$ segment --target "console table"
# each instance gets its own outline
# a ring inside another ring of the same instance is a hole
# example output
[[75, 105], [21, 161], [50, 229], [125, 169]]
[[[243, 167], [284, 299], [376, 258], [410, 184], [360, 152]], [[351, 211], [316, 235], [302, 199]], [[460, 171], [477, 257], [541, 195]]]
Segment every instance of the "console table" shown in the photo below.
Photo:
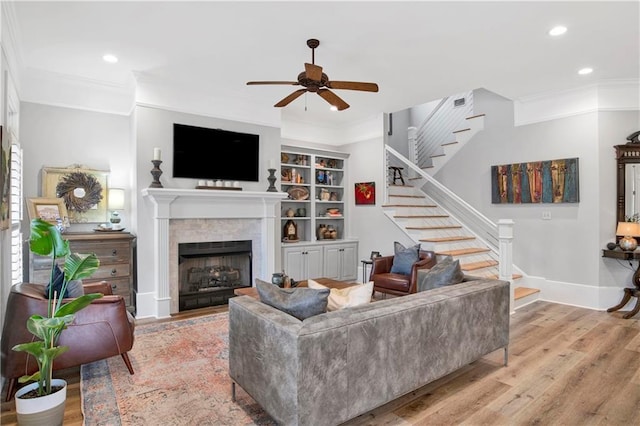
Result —
[[638, 260], [638, 266], [632, 278], [632, 282], [635, 288], [624, 288], [624, 294], [621, 302], [617, 305], [608, 309], [607, 312], [613, 312], [623, 308], [631, 299], [633, 297], [637, 298], [635, 307], [629, 312], [623, 315], [623, 318], [628, 319], [640, 312], [640, 251], [631, 251], [611, 250], [603, 249], [603, 257], [613, 258], [625, 260]]

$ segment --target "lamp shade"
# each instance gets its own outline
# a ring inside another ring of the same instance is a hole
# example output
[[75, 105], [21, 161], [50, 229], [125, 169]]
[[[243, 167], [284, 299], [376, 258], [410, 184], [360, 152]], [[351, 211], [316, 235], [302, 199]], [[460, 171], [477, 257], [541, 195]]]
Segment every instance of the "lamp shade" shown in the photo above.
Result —
[[616, 235], [621, 236], [631, 236], [633, 237], [640, 236], [640, 224], [633, 222], [619, 222], [617, 228]]
[[107, 202], [109, 210], [120, 210], [124, 209], [125, 193], [124, 189], [114, 188], [110, 188], [108, 192], [108, 202]]

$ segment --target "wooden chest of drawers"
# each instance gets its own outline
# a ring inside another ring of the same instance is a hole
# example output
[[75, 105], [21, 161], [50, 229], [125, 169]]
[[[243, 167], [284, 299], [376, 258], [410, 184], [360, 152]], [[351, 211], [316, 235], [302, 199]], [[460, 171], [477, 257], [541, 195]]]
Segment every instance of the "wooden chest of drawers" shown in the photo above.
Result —
[[[62, 236], [69, 241], [71, 252], [82, 254], [95, 253], [100, 261], [100, 265], [97, 271], [89, 278], [83, 279], [83, 283], [106, 281], [111, 284], [114, 294], [122, 295], [130, 312], [135, 313], [135, 292], [136, 288], [135, 259], [135, 236], [125, 232], [91, 232], [87, 233], [66, 233]], [[35, 283], [48, 283], [50, 270], [49, 258], [36, 255], [30, 252], [29, 281]]]

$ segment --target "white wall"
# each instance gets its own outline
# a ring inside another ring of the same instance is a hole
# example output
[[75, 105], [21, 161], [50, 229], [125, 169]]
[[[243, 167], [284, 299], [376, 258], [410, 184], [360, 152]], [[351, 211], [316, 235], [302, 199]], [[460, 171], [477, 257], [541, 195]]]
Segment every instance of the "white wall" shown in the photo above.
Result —
[[[20, 127], [21, 141], [24, 153], [23, 162], [24, 198], [37, 197], [42, 195], [41, 171], [42, 167], [64, 167], [74, 164], [81, 164], [93, 169], [110, 171], [109, 186], [123, 188], [126, 192], [125, 210], [123, 214], [123, 226], [130, 230], [130, 217], [131, 178], [135, 165], [129, 153], [132, 142], [130, 138], [130, 117], [126, 116], [22, 102]], [[72, 224], [70, 231], [82, 231], [91, 229], [96, 225]], [[28, 236], [28, 220], [23, 220], [23, 234]], [[28, 255], [24, 259], [28, 263]], [[25, 273], [29, 272], [26, 265]]]
[[[150, 201], [142, 197], [141, 190], [148, 187], [153, 180], [150, 171], [152, 167], [151, 161], [154, 147], [159, 147], [162, 151], [162, 167], [163, 173], [160, 180], [165, 188], [196, 188], [197, 179], [172, 178], [173, 122], [203, 127], [218, 128], [232, 131], [256, 134], [260, 135], [260, 164], [265, 165], [261, 169], [259, 182], [241, 182], [244, 191], [265, 191], [269, 185], [267, 180], [268, 174], [267, 170], [269, 160], [273, 160], [278, 164], [280, 156], [280, 132], [278, 128], [173, 111], [146, 106], [136, 106], [134, 114], [136, 133], [136, 163], [131, 167], [135, 170], [137, 186], [135, 197], [138, 244], [138, 287], [137, 308], [139, 317], [155, 316], [156, 304], [154, 300], [156, 284], [154, 280], [152, 268], [146, 267], [153, 264], [153, 233], [152, 220], [154, 210]], [[242, 167], [242, 159], [225, 158], [216, 154], [215, 147], [203, 147], [202, 152], [211, 158], [211, 167], [215, 167], [217, 162], [232, 161]], [[279, 241], [274, 243], [279, 247]]]

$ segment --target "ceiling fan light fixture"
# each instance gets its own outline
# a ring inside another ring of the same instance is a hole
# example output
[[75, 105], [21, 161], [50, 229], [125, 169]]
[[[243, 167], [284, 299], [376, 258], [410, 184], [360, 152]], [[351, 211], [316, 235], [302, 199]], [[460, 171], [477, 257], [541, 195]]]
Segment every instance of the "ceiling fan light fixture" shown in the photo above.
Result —
[[338, 111], [338, 107], [334, 105], [331, 105], [330, 108], [330, 110], [336, 112], [334, 111]]

